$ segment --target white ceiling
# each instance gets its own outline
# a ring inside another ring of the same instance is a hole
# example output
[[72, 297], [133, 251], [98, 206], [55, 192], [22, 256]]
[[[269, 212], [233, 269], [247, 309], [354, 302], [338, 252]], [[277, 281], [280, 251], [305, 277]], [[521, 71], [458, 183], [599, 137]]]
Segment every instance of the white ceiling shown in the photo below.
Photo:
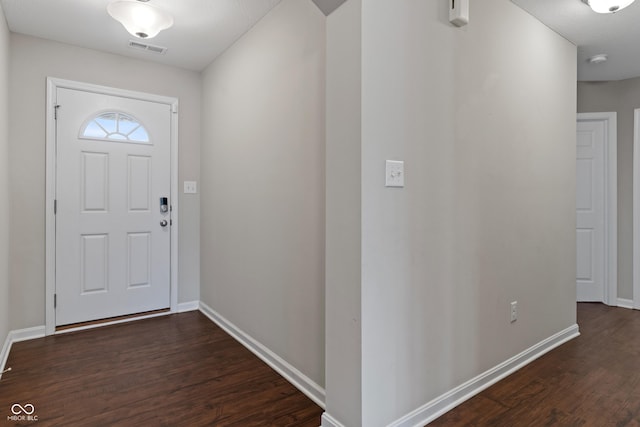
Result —
[[[511, 0], [551, 28], [578, 46], [578, 80], [583, 81], [619, 80], [640, 76], [640, 55], [638, 50], [640, 43], [640, 1], [635, 3], [615, 14], [599, 14], [594, 12], [580, 0]], [[597, 54], [608, 54], [608, 61], [601, 64], [589, 64], [586, 59]]]
[[[135, 39], [126, 32], [122, 26], [107, 14], [106, 7], [110, 0], [0, 0], [1, 5], [11, 31], [84, 47], [153, 61], [198, 71], [202, 70], [278, 4], [282, 0], [151, 0], [152, 4], [169, 12], [174, 16], [175, 25], [146, 43], [168, 48], [164, 55], [133, 49], [128, 46], [129, 40]], [[640, 76], [640, 55], [637, 51], [640, 40], [640, 1], [615, 14], [600, 15], [594, 12], [580, 0], [511, 0], [516, 4], [578, 46], [578, 80], [617, 80]], [[346, 0], [312, 0], [326, 16]], [[588, 64], [587, 57], [602, 53], [608, 54], [609, 60], [602, 64]]]
[[[203, 69], [270, 11], [280, 0], [150, 0], [152, 4], [171, 13], [174, 18], [174, 27], [161, 32], [157, 37], [141, 42], [168, 48], [167, 52], [161, 55], [128, 47], [129, 40], [142, 41], [128, 34], [122, 26], [108, 15], [106, 7], [112, 0], [0, 0], [9, 27], [11, 31], [74, 45], [157, 62], [198, 71]], [[313, 0], [324, 13], [329, 14], [345, 0]]]

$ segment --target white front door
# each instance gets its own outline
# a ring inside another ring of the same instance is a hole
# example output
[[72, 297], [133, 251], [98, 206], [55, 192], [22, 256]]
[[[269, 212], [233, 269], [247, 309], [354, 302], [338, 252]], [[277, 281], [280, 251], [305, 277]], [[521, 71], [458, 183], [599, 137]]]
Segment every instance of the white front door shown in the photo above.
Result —
[[576, 221], [577, 301], [605, 301], [605, 226], [605, 152], [606, 124], [604, 120], [578, 120], [577, 126], [576, 195]]
[[55, 326], [170, 308], [170, 248], [171, 114], [171, 105], [136, 99], [58, 87], [56, 91], [57, 116], [56, 127], [56, 165], [55, 268]]

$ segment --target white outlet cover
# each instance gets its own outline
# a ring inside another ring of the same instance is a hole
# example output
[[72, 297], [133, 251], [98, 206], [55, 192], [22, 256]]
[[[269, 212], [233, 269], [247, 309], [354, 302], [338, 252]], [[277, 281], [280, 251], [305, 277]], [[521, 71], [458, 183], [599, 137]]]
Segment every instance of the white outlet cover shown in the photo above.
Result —
[[386, 160], [385, 177], [385, 183], [386, 187], [404, 187], [404, 161]]

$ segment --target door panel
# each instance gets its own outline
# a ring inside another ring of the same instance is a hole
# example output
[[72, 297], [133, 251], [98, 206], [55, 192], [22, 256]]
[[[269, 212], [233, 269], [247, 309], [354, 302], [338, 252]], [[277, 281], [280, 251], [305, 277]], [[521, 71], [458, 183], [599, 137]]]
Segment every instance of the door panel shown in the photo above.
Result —
[[151, 157], [147, 156], [128, 156], [128, 181], [129, 187], [128, 189], [129, 211], [149, 212], [151, 207]]
[[100, 235], [81, 235], [80, 267], [81, 271], [80, 275], [81, 279], [81, 294], [86, 294], [98, 292], [108, 292], [108, 246], [109, 235], [105, 234]]
[[82, 161], [80, 182], [82, 186], [82, 200], [83, 212], [94, 211], [98, 211], [107, 212], [108, 197], [109, 169], [108, 165], [109, 153], [103, 153], [81, 152]]
[[151, 233], [128, 233], [128, 261], [127, 265], [128, 277], [128, 287], [150, 286], [151, 274]]
[[56, 322], [57, 326], [166, 308], [170, 308], [170, 226], [161, 226], [162, 219], [170, 222], [170, 212], [161, 212], [159, 202], [161, 197], [170, 198], [170, 157], [171, 107], [165, 104], [63, 88], [57, 88], [58, 115], [56, 135], [56, 196], [58, 209], [56, 216]]

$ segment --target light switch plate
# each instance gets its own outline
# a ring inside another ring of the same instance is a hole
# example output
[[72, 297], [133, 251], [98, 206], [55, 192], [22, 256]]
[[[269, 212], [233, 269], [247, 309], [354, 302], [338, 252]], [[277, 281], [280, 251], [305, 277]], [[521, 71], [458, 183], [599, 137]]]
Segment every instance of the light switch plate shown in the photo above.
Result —
[[404, 187], [404, 162], [402, 161], [386, 160], [386, 166], [385, 179], [386, 187]]
[[184, 193], [187, 194], [196, 194], [197, 192], [197, 185], [196, 181], [184, 181]]

